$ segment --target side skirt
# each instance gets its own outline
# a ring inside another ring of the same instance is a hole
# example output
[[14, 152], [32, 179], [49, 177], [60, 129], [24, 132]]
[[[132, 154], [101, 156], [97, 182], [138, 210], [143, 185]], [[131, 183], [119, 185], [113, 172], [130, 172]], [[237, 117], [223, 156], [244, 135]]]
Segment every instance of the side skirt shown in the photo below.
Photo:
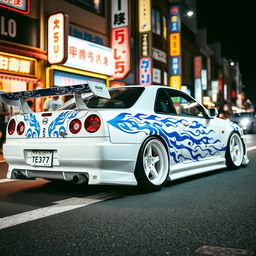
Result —
[[175, 166], [174, 167], [174, 168], [171, 167], [169, 178], [170, 180], [174, 180], [190, 176], [220, 169], [225, 168], [226, 168], [226, 159], [224, 158], [217, 158], [219, 159], [208, 160], [194, 163], [194, 162], [179, 164]]

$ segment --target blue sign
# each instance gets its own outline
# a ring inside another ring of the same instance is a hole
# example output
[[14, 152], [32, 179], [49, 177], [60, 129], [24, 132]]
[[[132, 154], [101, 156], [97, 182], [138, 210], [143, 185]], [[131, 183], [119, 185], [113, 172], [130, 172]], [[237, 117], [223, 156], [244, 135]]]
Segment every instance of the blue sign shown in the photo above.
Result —
[[177, 6], [172, 6], [170, 10], [170, 33], [175, 33], [180, 32], [180, 18], [179, 7]]
[[170, 60], [171, 66], [171, 75], [180, 75], [181, 73], [180, 66], [181, 60], [180, 62], [180, 57], [171, 57], [171, 62]]

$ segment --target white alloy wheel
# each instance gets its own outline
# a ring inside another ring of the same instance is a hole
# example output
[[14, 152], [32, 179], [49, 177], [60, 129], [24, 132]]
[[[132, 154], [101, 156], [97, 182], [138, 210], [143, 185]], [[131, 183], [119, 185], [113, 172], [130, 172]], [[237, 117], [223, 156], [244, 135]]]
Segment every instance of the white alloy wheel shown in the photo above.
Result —
[[240, 137], [237, 133], [233, 133], [230, 139], [229, 145], [229, 149], [230, 159], [232, 162], [233, 167], [240, 167], [240, 166], [242, 163], [244, 152], [243, 145]]
[[143, 167], [145, 174], [147, 178], [153, 185], [160, 186], [164, 183], [167, 177], [168, 173], [168, 157], [167, 152], [165, 147], [161, 141], [157, 139], [153, 139], [148, 141], [144, 148], [143, 155]]

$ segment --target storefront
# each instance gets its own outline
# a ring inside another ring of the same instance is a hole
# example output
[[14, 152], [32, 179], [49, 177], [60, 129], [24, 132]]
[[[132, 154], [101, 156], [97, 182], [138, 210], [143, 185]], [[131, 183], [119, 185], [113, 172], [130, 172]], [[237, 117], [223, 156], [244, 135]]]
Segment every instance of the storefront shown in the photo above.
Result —
[[46, 87], [71, 85], [85, 83], [88, 81], [93, 81], [101, 83], [109, 87], [109, 82], [110, 78], [113, 74], [113, 56], [112, 49], [104, 46], [70, 36], [68, 36], [68, 59], [64, 64], [60, 65], [52, 65], [46, 69]]
[[[1, 91], [10, 92], [34, 89], [38, 87], [43, 87], [44, 73], [44, 62], [47, 58], [46, 52], [39, 48], [39, 21], [37, 19], [1, 8], [0, 21], [0, 88]], [[14, 112], [19, 110], [14, 110]]]

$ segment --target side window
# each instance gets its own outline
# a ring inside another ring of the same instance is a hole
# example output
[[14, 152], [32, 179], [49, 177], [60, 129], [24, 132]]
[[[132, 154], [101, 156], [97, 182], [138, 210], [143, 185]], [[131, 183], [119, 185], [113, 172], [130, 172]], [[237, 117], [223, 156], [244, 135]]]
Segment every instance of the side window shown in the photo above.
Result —
[[200, 117], [204, 117], [205, 115], [203, 108], [195, 101], [191, 98], [184, 94], [184, 95], [178, 92], [172, 91], [169, 90], [169, 95], [177, 114], [179, 115], [183, 115]]
[[157, 93], [155, 104], [155, 112], [159, 113], [172, 114], [176, 114], [176, 111], [171, 101], [171, 100], [168, 96], [165, 89], [159, 89]]

